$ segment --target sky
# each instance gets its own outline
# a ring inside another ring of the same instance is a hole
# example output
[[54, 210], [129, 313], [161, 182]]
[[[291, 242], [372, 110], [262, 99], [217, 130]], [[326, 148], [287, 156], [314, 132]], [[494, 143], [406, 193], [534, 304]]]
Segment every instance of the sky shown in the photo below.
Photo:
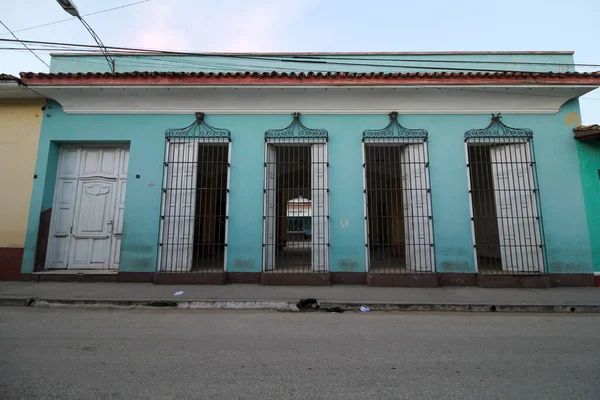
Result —
[[[580, 72], [600, 71], [600, 32], [595, 22], [600, 19], [600, 0], [504, 0], [499, 2], [482, 0], [425, 0], [417, 1], [389, 0], [246, 0], [151, 0], [145, 3], [85, 18], [107, 46], [205, 52], [355, 52], [487, 51], [575, 51], [575, 63], [599, 65], [595, 67], [576, 67]], [[54, 0], [0, 0], [0, 20], [14, 31], [42, 24], [70, 18]], [[74, 17], [66, 22], [15, 33], [19, 39], [89, 44], [94, 43], [86, 30]], [[12, 43], [0, 43], [0, 72], [16, 75], [22, 71], [46, 72], [49, 68], [28, 51], [1, 50], [2, 47], [17, 47]], [[600, 89], [581, 98], [583, 124], [600, 123]], [[134, 2], [140, 0], [73, 0], [82, 15]], [[40, 58], [49, 64], [49, 51], [36, 51]], [[0, 25], [0, 39], [13, 38]]]

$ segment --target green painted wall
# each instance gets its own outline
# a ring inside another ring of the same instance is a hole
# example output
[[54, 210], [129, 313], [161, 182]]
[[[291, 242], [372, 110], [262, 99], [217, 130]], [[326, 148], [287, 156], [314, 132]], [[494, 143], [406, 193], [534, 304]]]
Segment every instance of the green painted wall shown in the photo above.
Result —
[[[131, 148], [122, 245], [121, 271], [152, 271], [156, 270], [164, 149], [164, 131], [168, 128], [188, 126], [193, 119], [193, 115], [65, 115], [56, 103], [50, 102], [43, 121], [30, 212], [22, 272], [32, 272], [36, 245], [40, 212], [51, 206], [59, 143], [130, 143]], [[583, 197], [576, 143], [572, 138], [572, 128], [564, 122], [565, 115], [578, 111], [577, 101], [567, 103], [557, 115], [506, 115], [503, 120], [508, 126], [533, 128], [547, 249], [547, 262], [550, 273], [580, 273], [592, 271], [592, 256]], [[400, 122], [408, 128], [426, 128], [429, 132], [429, 152], [436, 264], [437, 272], [475, 272], [467, 186], [464, 134], [468, 129], [488, 126], [490, 115], [400, 115]], [[361, 135], [365, 129], [382, 128], [389, 122], [387, 115], [305, 115], [302, 122], [309, 127], [327, 129], [329, 133], [331, 253], [331, 271], [365, 271], [365, 260]], [[264, 154], [264, 131], [270, 128], [283, 128], [291, 122], [291, 115], [208, 115], [207, 122], [214, 126], [229, 129], [232, 134], [232, 153], [227, 271], [260, 272], [262, 267], [262, 229]]]
[[[46, 108], [40, 138], [39, 148], [35, 171], [38, 177], [34, 182], [22, 268], [24, 273], [33, 271], [39, 224], [39, 214], [52, 206], [60, 144], [89, 143], [130, 143], [130, 157], [124, 221], [122, 245], [122, 271], [154, 271], [156, 264], [158, 229], [161, 196], [162, 168], [160, 161], [164, 156], [164, 140], [159, 140], [161, 125], [163, 133], [168, 126], [178, 122], [185, 123], [188, 119], [173, 117], [146, 116], [142, 118], [134, 116], [65, 115], [59, 105], [50, 101]], [[136, 174], [140, 174], [140, 179], [135, 179]], [[147, 134], [159, 130], [155, 135]]]
[[577, 143], [580, 163], [581, 179], [584, 194], [589, 234], [591, 241], [592, 256], [594, 265], [594, 271], [600, 273], [600, 141]]
[[[482, 53], [461, 54], [455, 53], [438, 54], [424, 53], [400, 54], [332, 54], [322, 55], [258, 54], [220, 54], [178, 55], [114, 55], [116, 72], [150, 71], [215, 72], [243, 72], [247, 71], [266, 72], [278, 71], [283, 72], [328, 72], [332, 71], [347, 72], [433, 72], [443, 69], [462, 71], [476, 70], [493, 72], [499, 70], [548, 72], [574, 71], [573, 53], [506, 53], [502, 54]], [[51, 72], [110, 72], [106, 60], [101, 56], [79, 55], [55, 55], [51, 59]]]

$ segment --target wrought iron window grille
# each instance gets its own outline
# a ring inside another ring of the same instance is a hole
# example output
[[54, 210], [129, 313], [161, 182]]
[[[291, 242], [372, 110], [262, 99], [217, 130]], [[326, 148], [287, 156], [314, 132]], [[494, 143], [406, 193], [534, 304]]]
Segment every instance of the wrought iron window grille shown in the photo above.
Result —
[[292, 113], [293, 119], [288, 127], [281, 129], [269, 129], [265, 131], [265, 169], [263, 213], [263, 271], [270, 273], [324, 273], [329, 271], [329, 183], [327, 143], [328, 133], [326, 129], [311, 129], [302, 124], [299, 113]]
[[521, 138], [527, 140], [533, 138], [533, 130], [526, 128], [513, 128], [506, 125], [500, 120], [502, 117], [500, 113], [496, 114], [497, 115], [492, 114], [491, 121], [487, 127], [482, 129], [472, 129], [467, 131], [464, 136], [465, 140], [481, 138]]
[[228, 218], [230, 157], [231, 151], [231, 135], [229, 130], [213, 127], [205, 122], [205, 113], [197, 112], [193, 123], [184, 128], [165, 130], [166, 140], [162, 191], [161, 232], [159, 239], [159, 272], [164, 273], [193, 273], [197, 274], [220, 273], [224, 270], [226, 262]]
[[409, 138], [420, 139], [426, 142], [428, 135], [428, 131], [424, 129], [411, 129], [403, 127], [398, 121], [398, 112], [392, 112], [389, 114], [390, 122], [384, 129], [371, 129], [363, 131], [363, 142], [372, 139], [399, 138]]
[[231, 134], [229, 130], [220, 128], [216, 128], [205, 122], [205, 114], [202, 112], [195, 112], [195, 121], [185, 128], [171, 129], [166, 129], [165, 136], [168, 140], [171, 138], [200, 138], [223, 139], [231, 140]]
[[265, 131], [265, 141], [272, 139], [288, 139], [292, 138], [307, 139], [319, 139], [327, 141], [328, 137], [328, 131], [324, 129], [312, 129], [305, 126], [300, 119], [301, 113], [297, 112], [296, 113], [292, 113], [293, 119], [288, 127], [281, 129], [269, 129]]
[[390, 112], [390, 123], [384, 129], [372, 129], [363, 131], [363, 158], [365, 217], [366, 246], [368, 255], [368, 268], [370, 273], [390, 274], [435, 273], [433, 227], [430, 193], [429, 168], [427, 145], [428, 132], [424, 129], [410, 129], [403, 126], [398, 122], [398, 112]]
[[527, 128], [517, 128], [509, 127], [500, 120], [503, 116], [499, 113], [492, 115], [490, 123], [486, 128], [468, 130], [463, 137], [466, 143], [467, 169], [469, 178], [468, 189], [471, 200], [471, 221], [474, 232], [474, 250], [479, 273], [487, 275], [516, 275], [541, 274], [546, 271], [546, 254], [542, 212], [540, 201], [532, 130]]

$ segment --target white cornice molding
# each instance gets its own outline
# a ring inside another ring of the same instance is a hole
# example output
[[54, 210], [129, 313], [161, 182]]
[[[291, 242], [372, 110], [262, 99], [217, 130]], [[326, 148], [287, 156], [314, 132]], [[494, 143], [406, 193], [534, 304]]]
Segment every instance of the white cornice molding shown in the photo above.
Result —
[[502, 112], [508, 114], [556, 114], [565, 102], [595, 89], [589, 86], [500, 86], [404, 87], [345, 87], [341, 86], [325, 87], [250, 87], [154, 86], [147, 87], [125, 86], [85, 87], [57, 86], [40, 86], [33, 87], [38, 92], [60, 103], [67, 114], [188, 114], [198, 111], [215, 114], [282, 114], [296, 112], [311, 114], [377, 114], [395, 111], [405, 114], [477, 114]]

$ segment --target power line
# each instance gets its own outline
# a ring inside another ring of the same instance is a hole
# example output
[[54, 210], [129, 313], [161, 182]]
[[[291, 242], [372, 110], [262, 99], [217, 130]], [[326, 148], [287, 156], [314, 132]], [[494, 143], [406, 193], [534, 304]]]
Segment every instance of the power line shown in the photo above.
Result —
[[[163, 60], [159, 58], [149, 56], [143, 58], [154, 59], [166, 62], [164, 63], [156, 62], [142, 64], [145, 67], [156, 67], [173, 71], [169, 69], [173, 65], [164, 64], [168, 62], [178, 63], [190, 67], [196, 67], [204, 70], [207, 68], [215, 69], [221, 67], [228, 67], [230, 68], [229, 72], [239, 71], [244, 72], [253, 68], [261, 68], [257, 66], [249, 64], [241, 65], [232, 68], [230, 64], [212, 63], [206, 63], [197, 64], [187, 63], [182, 60]], [[140, 65], [140, 60], [132, 61], [120, 61], [120, 66], [139, 67]], [[73, 60], [73, 62], [84, 64], [104, 65], [104, 62], [96, 62], [89, 60]], [[563, 96], [539, 95], [516, 93], [511, 93], [511, 95], [544, 97], [557, 98]], [[481, 92], [476, 90], [462, 89], [438, 88], [441, 90], [466, 91]], [[600, 98], [590, 97], [586, 98], [580, 97], [579, 100], [600, 100]], [[309, 72], [328, 72], [326, 71], [322, 71], [310, 69]], [[506, 94], [502, 92], [487, 92], [491, 93]], [[280, 69], [290, 70], [291, 69], [282, 67]], [[298, 71], [298, 69], [293, 69], [293, 71]]]
[[[157, 56], [146, 55], [142, 59], [132, 60], [123, 59], [119, 60], [119, 65], [123, 66], [140, 67], [153, 67], [167, 70], [179, 66], [190, 68], [226, 69], [230, 72], [238, 71], [243, 72], [254, 69], [265, 69], [265, 65], [244, 64], [234, 65], [221, 62], [212, 61], [208, 62], [194, 62], [194, 60], [183, 60], [165, 59]], [[303, 68], [299, 67], [295, 68], [277, 67], [278, 70], [309, 72], [321, 72], [325, 73], [331, 71], [325, 70], [321, 70], [313, 68]], [[56, 48], [32, 48], [35, 50], [47, 52], [69, 50], [69, 48]], [[74, 62], [91, 65], [90, 64], [100, 65], [104, 63], [98, 63], [91, 60], [85, 60], [71, 60]], [[10, 47], [0, 47], [0, 50], [7, 50], [24, 51], [27, 49]], [[87, 50], [95, 56], [103, 54], [98, 50]], [[124, 51], [114, 51], [112, 54], [116, 55], [123, 54], [131, 54]], [[153, 62], [147, 62], [150, 60], [157, 60]]]
[[110, 69], [112, 73], [115, 73], [115, 60], [111, 57], [110, 53], [100, 38], [89, 24], [85, 20], [85, 19], [77, 14], [76, 16], [88, 31], [94, 40], [97, 44], [101, 52], [107, 61]]
[[[532, 65], [541, 65], [564, 66], [600, 67], [600, 64], [571, 63], [531, 62], [503, 61], [466, 60], [447, 60], [425, 59], [403, 59], [397, 61], [408, 62], [415, 62], [434, 63], [438, 62], [449, 63], [454, 63], [461, 64], [459, 63], [480, 64], [503, 64], [512, 65], [510, 64], [519, 65], [525, 64]], [[289, 56], [290, 58], [299, 59], [334, 59], [363, 60], [367, 61], [372, 60], [395, 61], [397, 60], [358, 56], [356, 57], [334, 56], [308, 56]], [[390, 57], [393, 55], [382, 55], [385, 57]]]
[[[290, 59], [286, 60], [280, 58], [264, 56], [259, 56], [232, 54], [215, 54], [215, 56], [226, 58], [246, 59], [262, 61], [275, 61], [293, 63], [329, 65], [370, 67], [415, 69], [415, 66], [366, 63], [347, 63], [331, 61], [315, 60], [302, 61]], [[203, 55], [205, 53], [144, 49], [128, 47], [107, 46], [108, 49], [146, 53], [176, 55]], [[527, 73], [533, 71], [507, 70], [476, 68], [429, 67], [420, 66], [419, 69], [427, 70], [487, 72], [523, 72]], [[78, 47], [87, 49], [94, 48], [98, 48], [98, 46], [77, 44], [73, 43], [51, 42], [28, 40], [23, 42], [36, 44]], [[10, 39], [0, 39], [0, 42], [14, 42]]]
[[[314, 56], [290, 55], [288, 56], [270, 57], [262, 56], [257, 58], [264, 60], [301, 63], [317, 63], [346, 65], [396, 67], [393, 65], [365, 64], [351, 63], [337, 63], [333, 60], [354, 60], [377, 61], [427, 63], [464, 64], [491, 64], [522, 65], [574, 66], [587, 67], [600, 67], [600, 64], [582, 63], [560, 63], [525, 61], [521, 62], [513, 61], [459, 60], [421, 59], [407, 59], [395, 60], [382, 58], [331, 56]], [[110, 49], [116, 49], [125, 51], [146, 52], [177, 55], [203, 55], [207, 53], [199, 52], [187, 52], [163, 50], [147, 49], [107, 46]], [[67, 46], [93, 48], [98, 47], [96, 46], [66, 43], [42, 42], [38, 41], [25, 41], [33, 43], [52, 43]], [[237, 58], [248, 57], [257, 57], [252, 55], [245, 56], [230, 54], [215, 54], [216, 56], [223, 57]], [[509, 70], [496, 70], [476, 69], [454, 68], [456, 70], [490, 71], [491, 72], [505, 72]], [[407, 66], [395, 66], [401, 68], [441, 69], [433, 67]], [[145, 2], [151, 0], [145, 0], [116, 8], [120, 8]], [[512, 72], [529, 72], [527, 71], [518, 71], [510, 70]], [[446, 70], [452, 70], [452, 68], [440, 68]], [[101, 13], [99, 12], [86, 15]], [[114, 10], [110, 9], [105, 11]]]
[[[413, 66], [384, 64], [362, 63], [342, 63], [333, 61], [317, 60], [304, 60], [284, 59], [276, 57], [232, 54], [213, 54], [214, 56], [224, 58], [249, 59], [263, 61], [276, 61], [292, 63], [351, 66], [365, 66], [385, 68], [398, 68], [413, 69], [415, 68], [427, 70], [458, 71], [491, 72], [520, 72], [529, 73], [534, 71], [507, 70], [467, 68], [435, 67]], [[107, 46], [108, 49], [141, 53], [146, 53], [170, 55], [206, 55], [206, 53], [148, 49], [111, 46]], [[38, 41], [30, 41], [24, 40], [23, 42], [35, 44], [66, 46], [88, 49], [93, 48], [98, 48], [98, 46], [69, 43]], [[0, 42], [14, 42], [14, 40], [8, 39], [0, 39]], [[529, 62], [517, 63], [525, 65], [531, 64]], [[446, 63], [451, 63], [451, 61], [442, 61]]]
[[[167, 60], [156, 57], [148, 56], [142, 60], [121, 60], [119, 64], [132, 67], [140, 66], [140, 61], [142, 61], [143, 66], [148, 67], [156, 67], [166, 69], [171, 67], [175, 64], [184, 65], [189, 67], [206, 68], [211, 68], [215, 69], [221, 67], [229, 67], [231, 72], [235, 70], [244, 72], [253, 68], [261, 68], [261, 66], [246, 64], [235, 66], [231, 66], [231, 64], [226, 64], [215, 62], [193, 63], [182, 60]], [[95, 62], [92, 60], [72, 60], [75, 62], [85, 64], [104, 65], [104, 62]], [[549, 97], [553, 98], [562, 96], [540, 95], [517, 93], [511, 93], [511, 95], [531, 96], [540, 97]], [[453, 91], [464, 91], [481, 92], [481, 91], [465, 89], [439, 88], [440, 90]], [[580, 97], [579, 100], [600, 100], [600, 98], [592, 97]], [[329, 72], [312, 69], [310, 69], [306, 72]], [[279, 69], [298, 71], [298, 68], [294, 69], [281, 67]], [[158, 60], [150, 63], [145, 63], [146, 59]], [[507, 94], [502, 92], [487, 92], [490, 93]], [[102, 55], [100, 51], [96, 50], [97, 55]], [[21, 48], [13, 48], [16, 50], [26, 50]], [[6, 49], [1, 47], [0, 46], [0, 50]]]
[[[27, 40], [22, 40], [4, 39], [0, 38], [0, 42], [22, 42], [34, 44], [47, 45], [64, 46], [80, 48], [86, 49], [87, 48], [92, 48], [97, 49], [100, 47], [97, 45], [90, 45], [70, 43], [58, 42], [37, 41]], [[119, 47], [114, 47], [108, 46], [106, 48], [136, 52], [143, 52], [158, 53], [179, 55], [194, 54], [192, 53], [179, 52], [160, 50], [155, 50], [139, 49]]]
[[[136, 5], [144, 3], [151, 1], [152, 0], [144, 0], [136, 2], [126, 4], [119, 6], [115, 7], [94, 12], [87, 14], [81, 16], [86, 17], [104, 13]], [[73, 18], [65, 19], [43, 24], [26, 28], [19, 29], [12, 32], [16, 32], [14, 33], [30, 30], [39, 28], [53, 25], [74, 20]], [[0, 34], [0, 35], [1, 36], [7, 35], [7, 33]]]
[[26, 48], [39, 60], [43, 63], [49, 68], [51, 67], [43, 60], [32, 50], [22, 41], [18, 39], [16, 35], [0, 20], [0, 24], [2, 24], [6, 30], [8, 30], [11, 35]]

